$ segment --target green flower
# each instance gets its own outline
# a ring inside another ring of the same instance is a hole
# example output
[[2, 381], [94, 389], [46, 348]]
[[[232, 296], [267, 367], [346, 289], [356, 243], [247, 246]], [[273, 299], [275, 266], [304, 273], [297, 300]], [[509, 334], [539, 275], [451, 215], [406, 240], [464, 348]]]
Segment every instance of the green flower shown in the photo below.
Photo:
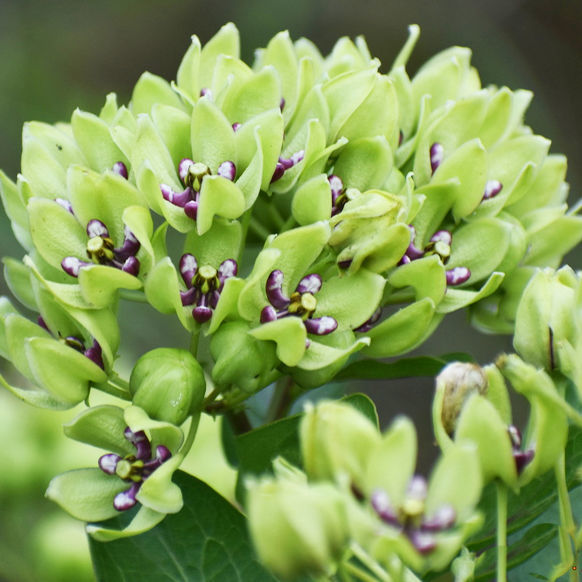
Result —
[[330, 233], [328, 223], [320, 222], [309, 226], [293, 229], [268, 241], [256, 260], [254, 268], [241, 291], [238, 301], [238, 309], [241, 316], [256, 326], [250, 333], [257, 339], [274, 341], [277, 345], [277, 355], [283, 364], [313, 370], [328, 365], [365, 345], [366, 340], [355, 340], [346, 348], [335, 348], [319, 342], [316, 338], [344, 330], [354, 329], [367, 321], [377, 308], [384, 283], [381, 277], [365, 269], [361, 269], [353, 275], [345, 276], [334, 275], [324, 277], [318, 273], [314, 263], [324, 249]]
[[96, 540], [105, 541], [138, 534], [150, 529], [162, 520], [166, 514], [179, 512], [183, 504], [181, 491], [171, 480], [173, 472], [181, 465], [184, 454], [181, 448], [183, 437], [182, 431], [170, 423], [151, 420], [143, 410], [133, 405], [124, 410], [110, 404], [86, 409], [65, 427], [65, 434], [71, 438], [110, 451], [99, 458], [98, 467], [73, 470], [53, 478], [45, 495], [57, 503], [70, 514], [80, 520], [91, 522], [105, 521], [139, 504], [139, 509], [125, 528], [120, 531], [93, 523], [87, 525], [87, 530]]

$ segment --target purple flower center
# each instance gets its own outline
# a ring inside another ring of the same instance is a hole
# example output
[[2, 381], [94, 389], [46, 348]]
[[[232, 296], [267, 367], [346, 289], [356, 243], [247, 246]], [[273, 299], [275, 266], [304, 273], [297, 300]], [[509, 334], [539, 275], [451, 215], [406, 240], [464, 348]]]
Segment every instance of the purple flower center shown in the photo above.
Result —
[[513, 425], [509, 425], [507, 429], [512, 445], [512, 452], [518, 476], [532, 460], [536, 452], [532, 449], [524, 450], [526, 451], [521, 450], [522, 444], [522, 438], [521, 433], [518, 428]]
[[236, 276], [238, 267], [235, 259], [227, 259], [220, 264], [218, 270], [208, 264], [199, 267], [195, 256], [189, 253], [183, 255], [180, 260], [179, 269], [188, 291], [180, 291], [182, 306], [195, 305], [192, 312], [194, 319], [199, 323], [204, 323], [210, 319], [213, 311], [217, 305], [226, 280], [231, 277]]
[[328, 180], [331, 189], [332, 207], [331, 216], [334, 216], [340, 213], [348, 200], [345, 187], [340, 177], [334, 174], [328, 175]]
[[456, 514], [454, 508], [448, 504], [444, 504], [439, 507], [430, 515], [425, 515], [425, 505], [427, 494], [427, 483], [423, 477], [416, 475], [409, 482], [404, 498], [398, 506], [394, 505], [386, 491], [379, 489], [374, 491], [370, 498], [371, 505], [381, 521], [403, 532], [420, 554], [427, 554], [436, 548], [437, 544], [436, 533], [453, 527], [456, 520]]
[[[444, 266], [448, 261], [451, 253], [452, 237], [452, 233], [447, 230], [439, 230], [434, 233], [429, 242], [423, 249], [416, 248], [414, 241], [415, 235], [415, 230], [413, 226], [409, 225], [411, 234], [410, 243], [405, 253], [399, 263], [400, 265], [407, 264], [424, 256], [435, 255], [439, 256]], [[471, 277], [471, 271], [466, 267], [459, 266], [452, 269], [446, 270], [446, 281], [448, 286], [454, 286], [463, 284]]]
[[99, 468], [108, 475], [115, 475], [124, 481], [130, 483], [130, 487], [114, 497], [113, 504], [116, 510], [123, 511], [135, 506], [137, 502], [136, 495], [144, 481], [159, 467], [172, 456], [168, 448], [162, 445], [156, 447], [155, 455], [152, 456], [151, 444], [144, 431], [133, 432], [128, 426], [124, 432], [124, 436], [136, 449], [136, 453], [122, 457], [112, 452], [101, 456], [98, 461]]
[[441, 143], [435, 142], [430, 148], [430, 162], [431, 170], [433, 174], [443, 161], [444, 155], [444, 149]]
[[113, 241], [105, 224], [97, 219], [91, 219], [87, 225], [86, 231], [89, 238], [86, 249], [87, 255], [92, 262], [84, 261], [76, 257], [70, 256], [64, 258], [61, 263], [63, 270], [68, 274], [74, 277], [78, 277], [81, 268], [95, 264], [99, 264], [114, 267], [135, 276], [139, 273], [140, 263], [136, 256], [140, 248], [140, 244], [131, 231], [125, 226], [123, 245], [115, 249]]
[[321, 277], [314, 273], [303, 277], [290, 297], [286, 296], [282, 289], [284, 278], [282, 271], [274, 269], [266, 280], [266, 294], [270, 304], [262, 309], [260, 319], [261, 323], [266, 323], [290, 316], [300, 317], [305, 325], [307, 332], [317, 335], [326, 335], [334, 331], [338, 325], [337, 321], [332, 317], [324, 316], [316, 318], [312, 317], [317, 307], [317, 301], [314, 295], [321, 289], [322, 283]]
[[272, 177], [271, 182], [272, 183], [280, 179], [284, 174], [288, 170], [296, 165], [303, 160], [304, 156], [304, 150], [300, 150], [295, 153], [289, 158], [279, 157], [275, 170]]
[[[176, 192], [169, 186], [165, 184], [160, 185], [161, 192], [164, 199], [174, 205], [182, 208], [187, 216], [196, 221], [202, 183], [205, 176], [211, 175], [210, 167], [200, 162], [195, 162], [188, 158], [183, 158], [178, 165], [178, 173], [181, 181], [185, 188], [182, 192]], [[231, 161], [224, 161], [217, 167], [217, 174], [233, 182], [236, 176], [236, 169], [235, 164]]]

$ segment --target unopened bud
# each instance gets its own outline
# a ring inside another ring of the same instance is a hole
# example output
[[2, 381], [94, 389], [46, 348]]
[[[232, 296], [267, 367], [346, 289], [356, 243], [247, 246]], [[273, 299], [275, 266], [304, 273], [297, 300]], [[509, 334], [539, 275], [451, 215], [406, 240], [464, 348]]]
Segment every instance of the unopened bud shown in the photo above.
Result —
[[472, 393], [476, 393], [483, 395], [487, 393], [488, 384], [486, 376], [480, 366], [469, 363], [455, 362], [446, 366], [436, 378], [437, 390], [444, 390], [443, 403], [442, 405], [441, 416], [442, 423], [447, 433], [452, 436], [455, 430], [457, 421], [464, 404]]
[[186, 350], [167, 348], [159, 348], [148, 352], [139, 358], [131, 374], [130, 381], [130, 391], [133, 396], [133, 403], [145, 410], [151, 418], [179, 425], [190, 415], [198, 413], [205, 393], [205, 378], [202, 368], [191, 353]]

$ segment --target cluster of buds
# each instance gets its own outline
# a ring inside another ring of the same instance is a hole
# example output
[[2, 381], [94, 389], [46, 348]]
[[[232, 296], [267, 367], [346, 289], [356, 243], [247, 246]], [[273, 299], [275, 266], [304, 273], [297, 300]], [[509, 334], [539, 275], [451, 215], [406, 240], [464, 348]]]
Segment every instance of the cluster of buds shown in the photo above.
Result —
[[[80, 404], [96, 389], [127, 401], [125, 406], [87, 407], [66, 430], [69, 437], [107, 449], [98, 466], [54, 478], [48, 495], [79, 518], [99, 522], [137, 504], [142, 514], [124, 534], [94, 525], [90, 531], [101, 540], [146, 530], [182, 506], [181, 495], [171, 478], [191, 446], [202, 411], [240, 413], [247, 398], [280, 378], [294, 384], [288, 398], [332, 380], [352, 356], [383, 358], [407, 353], [428, 338], [446, 314], [468, 307], [477, 326], [494, 331], [515, 331], [515, 347], [525, 361], [510, 356], [486, 368], [446, 368], [437, 380], [433, 425], [444, 455], [428, 481], [415, 474], [416, 436], [410, 421], [399, 419], [383, 434], [363, 416], [342, 404], [324, 403], [306, 412], [300, 428], [305, 474], [264, 480], [250, 492], [251, 531], [262, 559], [283, 577], [301, 572], [328, 575], [351, 539], [382, 564], [392, 557], [418, 572], [444, 569], [479, 522], [475, 508], [483, 482], [499, 478], [515, 490], [552, 466], [568, 428], [550, 375], [558, 372], [582, 385], [579, 277], [570, 270], [536, 271], [536, 267], [555, 266], [582, 238], [582, 218], [566, 211], [565, 158], [548, 154], [549, 141], [532, 133], [522, 122], [529, 94], [496, 87], [482, 88], [466, 49], [456, 47], [430, 60], [410, 79], [405, 66], [419, 32], [415, 27], [389, 73], [381, 75], [363, 40], [341, 39], [327, 58], [303, 40], [293, 42], [286, 32], [275, 36], [249, 67], [240, 60], [238, 30], [230, 23], [204, 47], [195, 35], [172, 84], [148, 72], [138, 80], [127, 108], [110, 95], [99, 115], [76, 110], [69, 125], [26, 124], [23, 135], [22, 171], [15, 183], [0, 172], [0, 192], [15, 235], [27, 253], [23, 261], [6, 260], [8, 287], [22, 304], [40, 316], [39, 325], [21, 315], [6, 298], [0, 299], [0, 352], [34, 388], [23, 389], [4, 382], [18, 397], [38, 406], [58, 409]], [[114, 370], [121, 334], [118, 319], [126, 300], [139, 301], [175, 318], [190, 336], [187, 349], [155, 348], [138, 358], [127, 381]], [[317, 538], [313, 547], [282, 534], [286, 548], [274, 548], [268, 537], [272, 527], [289, 528], [293, 518], [278, 502], [280, 494], [305, 507], [305, 539]], [[504, 377], [531, 402], [532, 414], [524, 443], [512, 422]], [[555, 438], [543, 442], [553, 418]]]

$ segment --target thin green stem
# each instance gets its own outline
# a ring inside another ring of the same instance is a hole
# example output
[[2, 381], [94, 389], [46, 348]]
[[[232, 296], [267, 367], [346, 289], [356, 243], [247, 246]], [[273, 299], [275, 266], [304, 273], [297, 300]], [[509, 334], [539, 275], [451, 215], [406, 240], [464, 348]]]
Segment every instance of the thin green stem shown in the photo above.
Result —
[[291, 392], [294, 382], [291, 377], [282, 377], [277, 381], [273, 395], [269, 404], [269, 408], [267, 414], [267, 423], [285, 417], [291, 403]]
[[562, 452], [555, 465], [554, 470], [557, 488], [559, 509], [561, 526], [559, 530], [561, 562], [570, 569], [569, 578], [570, 582], [576, 582], [579, 580], [578, 571], [571, 569], [571, 565], [574, 564], [575, 558], [572, 547], [572, 540], [575, 540], [575, 523], [573, 518], [572, 511], [565, 474], [565, 451]]
[[271, 232], [261, 223], [255, 218], [251, 217], [249, 221], [249, 229], [253, 231], [254, 233], [262, 239], [265, 240], [271, 235]]
[[199, 339], [200, 335], [200, 329], [198, 326], [198, 329], [196, 329], [192, 332], [190, 342], [190, 351], [194, 357], [196, 357], [198, 352]]
[[392, 579], [390, 575], [379, 565], [377, 561], [372, 558], [359, 544], [352, 542], [350, 545], [350, 549], [355, 557], [356, 557], [382, 582], [390, 582]]
[[129, 388], [129, 383], [115, 373], [112, 373], [106, 382], [94, 386], [101, 391], [123, 400], [131, 402], [132, 398]]
[[360, 580], [364, 582], [378, 582], [377, 578], [374, 577], [369, 574], [354, 564], [350, 562], [345, 562], [344, 567], [345, 571], [351, 575], [355, 576], [357, 580]]
[[507, 582], [507, 528], [508, 490], [506, 484], [498, 480], [497, 484], [497, 578], [497, 582]]
[[271, 203], [267, 205], [267, 211], [269, 216], [274, 223], [279, 232], [283, 226], [285, 222], [278, 209], [274, 204], [271, 198]]
[[120, 289], [119, 294], [120, 298], [129, 301], [141, 303], [147, 303], [148, 301], [143, 291], [136, 291], [125, 289]]

